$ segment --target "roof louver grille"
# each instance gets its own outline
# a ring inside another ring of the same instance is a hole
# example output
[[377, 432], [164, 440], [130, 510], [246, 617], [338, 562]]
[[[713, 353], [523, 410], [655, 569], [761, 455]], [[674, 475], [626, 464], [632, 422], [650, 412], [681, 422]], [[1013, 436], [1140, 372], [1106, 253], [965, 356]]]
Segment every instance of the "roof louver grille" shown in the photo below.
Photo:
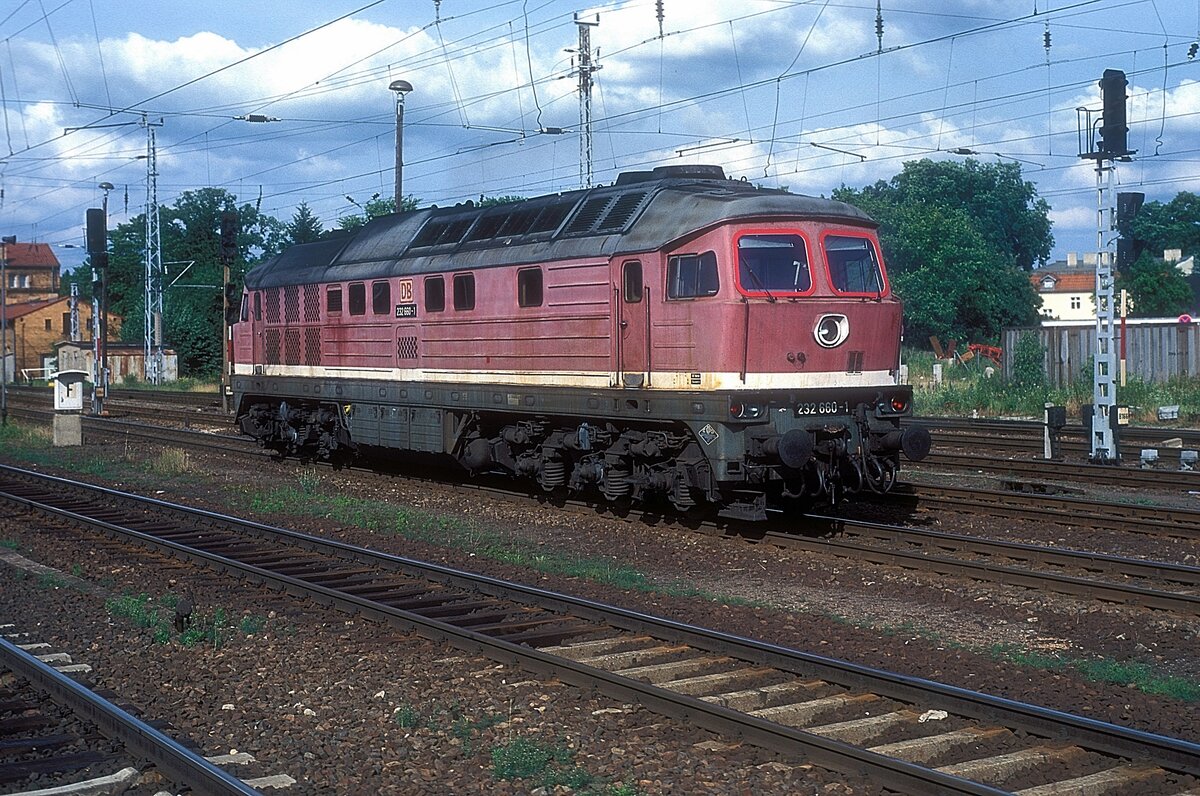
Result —
[[563, 233], [568, 235], [590, 232], [594, 226], [603, 215], [615, 197], [607, 196], [591, 197], [585, 201], [568, 224]]
[[647, 191], [626, 193], [620, 196], [608, 211], [598, 226], [596, 231], [616, 231], [623, 230], [642, 205], [647, 195]]

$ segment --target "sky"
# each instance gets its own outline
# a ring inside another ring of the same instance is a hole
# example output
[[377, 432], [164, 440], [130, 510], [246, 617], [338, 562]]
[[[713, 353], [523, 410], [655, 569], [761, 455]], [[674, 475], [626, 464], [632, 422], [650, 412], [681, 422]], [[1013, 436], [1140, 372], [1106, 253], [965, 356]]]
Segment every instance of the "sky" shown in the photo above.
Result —
[[51, 244], [66, 268], [82, 261], [85, 209], [101, 206], [107, 181], [110, 228], [143, 213], [147, 202], [147, 151], [153, 133], [159, 205], [172, 205], [184, 191], [220, 187], [287, 223], [303, 201], [328, 229], [376, 195], [393, 196], [397, 96], [388, 86], [403, 79], [414, 87], [404, 98], [403, 191], [425, 205], [445, 206], [486, 195], [536, 196], [588, 185], [579, 78], [581, 20], [591, 44], [591, 185], [611, 183], [621, 172], [689, 162], [721, 165], [731, 177], [812, 196], [889, 179], [915, 158], [1016, 162], [1051, 208], [1056, 258], [1098, 248], [1095, 162], [1078, 157], [1092, 142], [1083, 109], [1101, 109], [1098, 80], [1106, 68], [1127, 73], [1130, 162], [1117, 164], [1115, 186], [1167, 202], [1180, 191], [1200, 192], [1200, 55], [1188, 56], [1200, 36], [1200, 0], [620, 0], [592, 7], [558, 0], [328, 0], [322, 3], [87, 0], [4, 0], [0, 8], [0, 234]]

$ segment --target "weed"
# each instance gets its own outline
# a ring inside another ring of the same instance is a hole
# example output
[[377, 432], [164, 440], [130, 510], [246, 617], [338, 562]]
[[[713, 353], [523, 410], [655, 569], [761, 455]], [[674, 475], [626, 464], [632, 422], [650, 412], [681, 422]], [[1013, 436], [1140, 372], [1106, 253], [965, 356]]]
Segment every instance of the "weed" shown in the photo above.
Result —
[[67, 584], [66, 580], [56, 572], [44, 572], [39, 575], [37, 582], [38, 588], [55, 589], [65, 587]]
[[417, 727], [421, 719], [421, 713], [417, 708], [407, 703], [395, 708], [392, 718], [395, 723], [402, 728], [409, 729]]
[[306, 495], [313, 495], [318, 492], [322, 479], [321, 475], [314, 466], [313, 468], [301, 469], [297, 476], [301, 492]]
[[190, 460], [190, 454], [184, 450], [172, 448], [162, 451], [151, 463], [151, 471], [164, 475], [177, 475], [190, 472], [192, 468]]
[[266, 617], [254, 615], [243, 617], [240, 622], [240, 630], [245, 635], [254, 635], [262, 632], [267, 622]]
[[143, 593], [138, 595], [124, 595], [106, 600], [105, 607], [110, 614], [130, 620], [138, 627], [147, 628], [155, 628], [160, 624], [161, 620], [158, 610], [151, 605], [152, 599], [147, 595]]
[[8, 539], [0, 539], [0, 548], [4, 548], [14, 550], [20, 550], [20, 544], [16, 540]]
[[166, 644], [170, 642], [172, 637], [171, 630], [167, 625], [161, 623], [155, 630], [153, 636], [154, 643], [159, 644]]
[[191, 623], [180, 636], [180, 642], [186, 646], [194, 646], [198, 644], [210, 645], [215, 649], [220, 649], [225, 643], [227, 639], [227, 618], [224, 609], [217, 607], [211, 614], [193, 614]]
[[83, 576], [83, 567], [79, 564], [74, 564], [71, 568], [71, 575], [76, 578], [81, 579]]
[[[521, 738], [517, 738], [511, 742], [493, 747], [491, 754], [493, 765], [493, 776], [499, 780], [524, 779], [535, 777], [546, 779], [564, 773], [560, 768], [571, 761], [573, 755], [568, 749]], [[550, 784], [567, 784], [554, 782]]]

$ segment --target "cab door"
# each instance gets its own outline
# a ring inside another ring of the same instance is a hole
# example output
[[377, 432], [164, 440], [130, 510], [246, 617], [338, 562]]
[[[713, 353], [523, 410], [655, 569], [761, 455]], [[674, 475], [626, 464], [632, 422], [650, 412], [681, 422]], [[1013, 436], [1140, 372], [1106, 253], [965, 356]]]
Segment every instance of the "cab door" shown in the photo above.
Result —
[[617, 320], [616, 341], [617, 387], [638, 388], [650, 386], [650, 345], [649, 323], [650, 289], [645, 282], [642, 262], [638, 260], [625, 260], [620, 263], [615, 281], [614, 296], [616, 303], [614, 314]]

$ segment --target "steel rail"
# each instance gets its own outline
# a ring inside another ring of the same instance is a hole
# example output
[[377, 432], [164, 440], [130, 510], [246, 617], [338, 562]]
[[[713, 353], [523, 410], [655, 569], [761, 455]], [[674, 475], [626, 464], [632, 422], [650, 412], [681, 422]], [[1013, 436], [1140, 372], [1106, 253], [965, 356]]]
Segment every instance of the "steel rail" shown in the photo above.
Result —
[[1017, 517], [1056, 521], [1060, 523], [1151, 535], [1200, 540], [1200, 511], [1166, 506], [1145, 506], [1126, 503], [1099, 501], [1065, 495], [1055, 495], [959, 487], [909, 482], [901, 482], [885, 496], [866, 495], [867, 499], [879, 505], [916, 507], [922, 505], [935, 505], [970, 513], [980, 513], [981, 509], [995, 516]]
[[251, 796], [260, 792], [206, 760], [203, 756], [187, 749], [174, 740], [6, 640], [0, 637], [0, 659], [5, 667], [16, 673], [75, 715], [95, 725], [102, 734], [123, 744], [132, 756], [149, 761], [168, 778], [197, 792], [214, 796]]
[[954, 454], [935, 452], [919, 463], [906, 465], [911, 469], [927, 471], [943, 468], [972, 471], [991, 474], [1002, 473], [1052, 481], [1056, 478], [1085, 482], [1091, 485], [1130, 487], [1152, 487], [1160, 489], [1200, 490], [1200, 471], [1179, 471], [1068, 463], [1059, 461], [1004, 459], [967, 454]]
[[[1066, 737], [1086, 748], [1157, 765], [1182, 774], [1200, 775], [1200, 744], [1139, 731], [910, 676], [906, 676], [540, 589], [419, 561], [163, 501], [5, 467], [0, 471], [63, 488], [84, 489], [103, 498], [108, 507], [119, 500], [200, 523], [235, 528], [239, 532], [287, 540], [309, 550], [382, 566], [491, 595], [517, 598], [623, 629], [679, 642], [851, 687], [858, 687], [910, 703], [939, 706], [966, 716], [1014, 727], [1039, 736]], [[761, 719], [535, 650], [250, 565], [242, 564], [168, 540], [24, 498], [10, 497], [13, 501], [225, 569], [297, 594], [398, 624], [465, 649], [556, 676], [577, 685], [597, 687], [619, 699], [639, 701], [652, 709], [726, 733], [733, 731], [762, 746], [793, 752], [800, 748], [816, 762], [838, 770], [850, 769], [876, 777], [879, 784], [915, 793], [1002, 793], [993, 788], [883, 757], [872, 752]]]

